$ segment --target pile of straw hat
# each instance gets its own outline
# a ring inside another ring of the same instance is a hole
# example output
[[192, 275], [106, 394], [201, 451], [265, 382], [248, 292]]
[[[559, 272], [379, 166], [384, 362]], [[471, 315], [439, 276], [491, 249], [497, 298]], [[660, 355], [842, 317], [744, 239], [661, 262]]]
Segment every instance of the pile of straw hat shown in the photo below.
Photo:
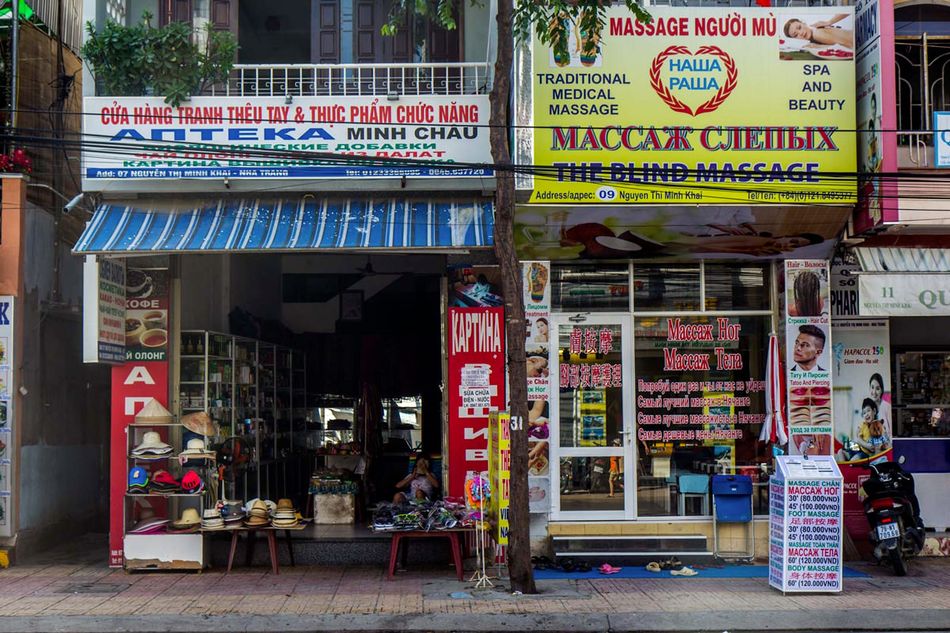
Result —
[[278, 500], [272, 523], [275, 528], [287, 528], [296, 527], [299, 523], [295, 509], [291, 500], [286, 498]]

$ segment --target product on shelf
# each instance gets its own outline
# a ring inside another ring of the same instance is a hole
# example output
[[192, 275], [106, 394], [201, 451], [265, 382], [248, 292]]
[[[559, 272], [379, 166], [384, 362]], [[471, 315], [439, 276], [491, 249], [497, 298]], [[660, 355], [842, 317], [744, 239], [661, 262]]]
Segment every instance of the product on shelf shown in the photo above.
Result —
[[204, 490], [204, 483], [198, 473], [192, 470], [188, 470], [183, 476], [180, 484], [182, 492], [188, 494], [198, 494]]
[[201, 525], [202, 530], [220, 530], [225, 528], [225, 522], [219, 509], [215, 507], [216, 508], [204, 509]]
[[149, 486], [150, 491], [161, 494], [172, 494], [180, 492], [180, 483], [172, 474], [165, 470], [159, 469], [152, 474]]
[[187, 441], [186, 448], [180, 453], [180, 457], [189, 458], [200, 458], [209, 459], [214, 457], [214, 452], [207, 449], [204, 439], [200, 438], [192, 438]]
[[263, 527], [269, 525], [270, 521], [268, 508], [263, 500], [256, 500], [250, 507], [247, 518], [244, 523], [249, 527]]
[[296, 527], [299, 523], [296, 511], [291, 500], [285, 498], [278, 501], [273, 517], [272, 523], [274, 527], [281, 528], [285, 528]]
[[149, 482], [150, 484], [148, 473], [144, 468], [136, 467], [130, 469], [128, 476], [128, 494], [148, 494]]
[[171, 424], [173, 420], [172, 414], [153, 397], [146, 403], [138, 414], [134, 418], [135, 424]]
[[196, 531], [201, 523], [201, 517], [196, 509], [192, 508], [187, 508], [183, 510], [179, 519], [169, 524], [168, 529], [169, 532], [188, 533]]
[[158, 432], [151, 431], [144, 433], [142, 442], [137, 446], [132, 449], [131, 454], [136, 457], [141, 456], [162, 456], [170, 454], [173, 450], [171, 446], [162, 441]]
[[181, 418], [181, 424], [188, 430], [203, 436], [216, 436], [218, 432], [214, 423], [209, 415], [204, 411], [187, 414]]

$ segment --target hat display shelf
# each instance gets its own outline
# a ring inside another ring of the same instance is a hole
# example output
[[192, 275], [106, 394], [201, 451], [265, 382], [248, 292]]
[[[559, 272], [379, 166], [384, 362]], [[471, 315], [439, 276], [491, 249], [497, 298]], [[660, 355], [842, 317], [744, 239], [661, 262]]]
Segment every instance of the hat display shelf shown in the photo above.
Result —
[[[204, 510], [215, 502], [215, 457], [207, 448], [211, 438], [186, 437], [187, 429], [156, 401], [152, 400], [146, 404], [126, 430], [127, 452], [127, 468], [131, 480], [141, 485], [145, 479], [139, 469], [143, 469], [149, 483], [131, 488], [125, 494], [123, 546], [126, 570], [202, 570], [206, 563], [204, 541], [200, 533], [172, 529], [187, 530], [194, 516], [200, 517]], [[204, 487], [200, 492], [185, 492], [180, 489], [162, 492], [152, 485], [152, 478], [160, 471], [168, 472], [173, 480], [180, 482], [187, 471], [195, 471]], [[165, 518], [167, 523], [145, 533], [133, 533], [134, 528]]]

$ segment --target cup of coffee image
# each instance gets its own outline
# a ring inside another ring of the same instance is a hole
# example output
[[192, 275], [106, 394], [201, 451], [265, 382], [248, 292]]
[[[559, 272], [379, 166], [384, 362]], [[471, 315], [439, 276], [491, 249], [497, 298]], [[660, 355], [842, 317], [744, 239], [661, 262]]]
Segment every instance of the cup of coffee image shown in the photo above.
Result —
[[133, 317], [128, 317], [125, 321], [126, 346], [134, 346], [138, 345], [140, 337], [147, 330], [141, 319]]
[[142, 346], [148, 348], [157, 348], [165, 346], [167, 342], [167, 331], [159, 328], [145, 330], [140, 336], [140, 341]]
[[128, 271], [126, 279], [126, 288], [127, 296], [134, 298], [144, 298], [150, 296], [152, 289], [152, 279], [150, 275], [140, 270], [133, 269]]
[[166, 329], [165, 314], [163, 311], [154, 310], [145, 313], [142, 318], [143, 318], [146, 329]]

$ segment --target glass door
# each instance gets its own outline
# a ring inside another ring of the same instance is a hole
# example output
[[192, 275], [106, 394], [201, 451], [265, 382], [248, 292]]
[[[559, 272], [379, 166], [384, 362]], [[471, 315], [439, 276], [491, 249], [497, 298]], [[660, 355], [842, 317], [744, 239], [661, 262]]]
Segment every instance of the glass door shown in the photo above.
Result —
[[558, 342], [552, 354], [552, 441], [553, 511], [555, 518], [592, 520], [629, 519], [635, 517], [634, 472], [636, 463], [630, 379], [632, 364], [628, 315], [564, 315], [552, 318]]

